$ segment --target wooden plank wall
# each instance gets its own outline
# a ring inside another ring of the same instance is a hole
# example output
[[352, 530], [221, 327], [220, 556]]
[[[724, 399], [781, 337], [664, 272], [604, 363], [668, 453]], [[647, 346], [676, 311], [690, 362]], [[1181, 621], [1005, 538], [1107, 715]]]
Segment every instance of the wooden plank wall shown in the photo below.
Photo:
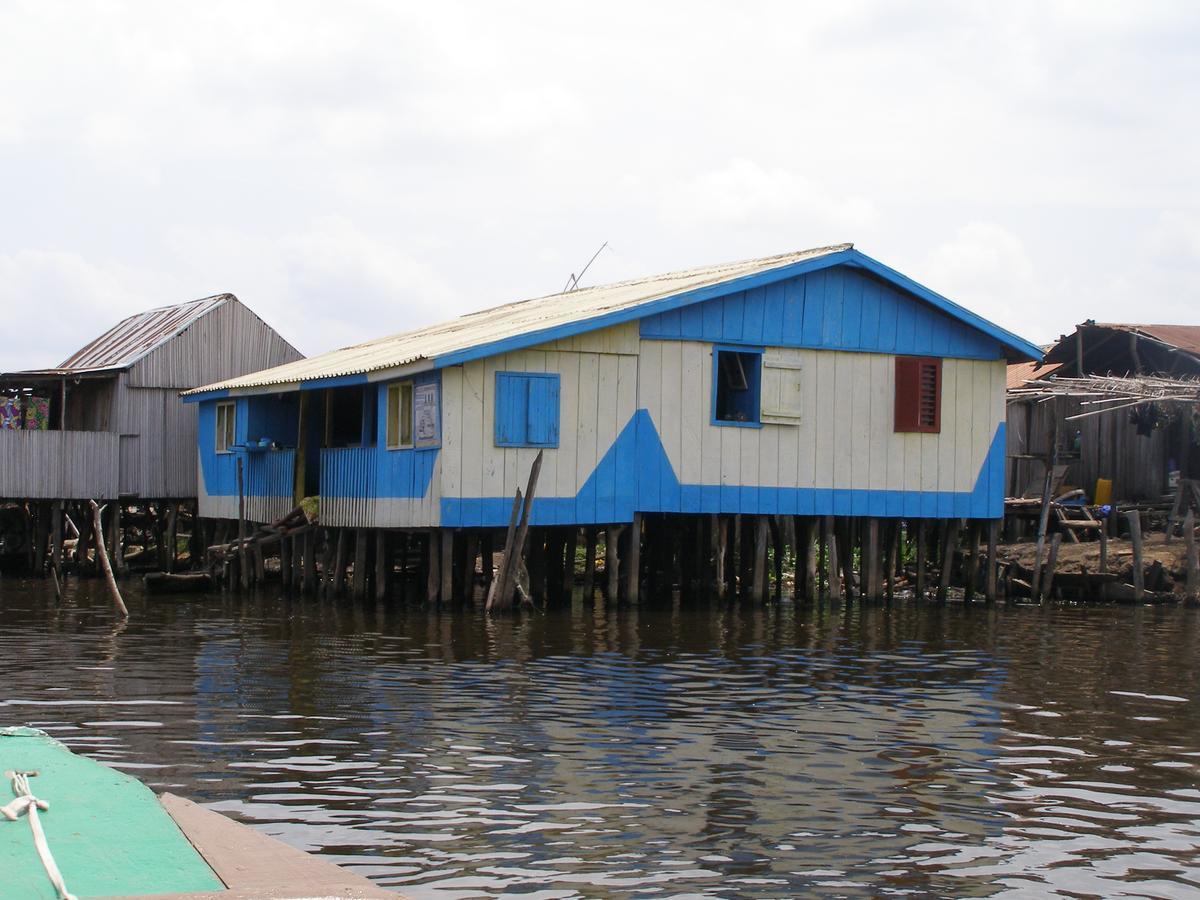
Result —
[[[638, 406], [649, 411], [680, 483], [704, 485], [821, 488], [885, 491], [971, 491], [1004, 414], [1004, 361], [946, 359], [943, 368], [941, 434], [896, 434], [893, 429], [895, 359], [894, 355], [799, 349], [803, 390], [803, 412], [798, 424], [751, 428], [716, 425], [711, 423], [712, 344], [686, 341], [642, 341]], [[641, 496], [661, 509], [687, 511], [676, 497], [657, 495], [643, 483]], [[864, 496], [844, 515], [886, 515], [884, 510], [866, 509]]]
[[[507, 448], [494, 446], [495, 383], [497, 371], [560, 373], [560, 446], [545, 451], [537, 497], [574, 498], [637, 409], [638, 336], [635, 322], [525, 350], [496, 356], [443, 370], [443, 440], [439, 496], [474, 498], [511, 498], [519, 486], [523, 489], [538, 448]], [[611, 501], [612, 484], [593, 502], [602, 507]]]

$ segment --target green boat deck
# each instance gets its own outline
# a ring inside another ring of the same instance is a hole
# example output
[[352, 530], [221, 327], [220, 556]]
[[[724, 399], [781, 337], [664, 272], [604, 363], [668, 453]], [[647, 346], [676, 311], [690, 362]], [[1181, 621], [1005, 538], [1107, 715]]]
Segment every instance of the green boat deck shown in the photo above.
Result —
[[[63, 876], [67, 889], [79, 898], [174, 893], [220, 892], [225, 887], [149, 789], [136, 779], [74, 752], [42, 731], [28, 728], [0, 729], [0, 775], [11, 770], [40, 773], [29, 779], [31, 793], [50, 804], [48, 810], [38, 813], [51, 851]], [[0, 894], [15, 898], [56, 898], [56, 894], [35, 849], [27, 813], [14, 822], [0, 816], [0, 856], [3, 872]], [[14, 799], [10, 776], [0, 781], [0, 807]]]

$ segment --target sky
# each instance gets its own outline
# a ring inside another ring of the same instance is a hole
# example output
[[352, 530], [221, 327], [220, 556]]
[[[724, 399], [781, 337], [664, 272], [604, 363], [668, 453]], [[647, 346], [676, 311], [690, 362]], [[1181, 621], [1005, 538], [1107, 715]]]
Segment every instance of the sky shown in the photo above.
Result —
[[1045, 343], [1084, 320], [1200, 324], [1200, 9], [1196, 3], [1036, 2], [640, 3], [276, 2], [207, 0], [204, 4], [3, 0], [0, 15], [0, 308], [6, 328], [0, 371], [54, 365], [127, 314], [217, 293], [232, 292], [308, 356], [501, 303], [556, 292], [607, 242], [581, 283], [594, 284], [843, 241], [1030, 340]]

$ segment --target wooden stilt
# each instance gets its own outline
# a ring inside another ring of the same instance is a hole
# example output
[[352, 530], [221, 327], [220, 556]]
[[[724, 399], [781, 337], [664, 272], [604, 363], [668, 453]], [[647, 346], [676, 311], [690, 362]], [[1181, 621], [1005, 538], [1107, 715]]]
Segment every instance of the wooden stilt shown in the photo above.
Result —
[[443, 603], [450, 603], [458, 599], [454, 593], [454, 555], [455, 533], [453, 529], [443, 528], [440, 535], [440, 546], [441, 580], [440, 591]]
[[619, 525], [610, 525], [605, 532], [605, 572], [607, 584], [607, 590], [606, 594], [608, 602], [614, 603], [619, 600], [620, 541], [623, 527]]
[[351, 595], [356, 602], [365, 599], [367, 589], [368, 547], [368, 530], [363, 528], [355, 528], [354, 533], [354, 546], [353, 569], [351, 575]]
[[[1053, 474], [1053, 466], [1048, 464], [1044, 482], [1035, 553], [1034, 567], [1031, 579], [1031, 591], [1034, 598], [1041, 596], [1040, 585], [1041, 572], [1050, 511]], [[1055, 443], [1057, 440], [1057, 425], [1054, 434]]]
[[954, 560], [961, 526], [959, 520], [955, 519], [946, 523], [940, 574], [936, 599], [939, 604], [946, 604], [948, 597], [948, 592], [951, 581]]
[[1135, 602], [1141, 602], [1144, 598], [1144, 580], [1145, 574], [1143, 552], [1143, 541], [1140, 517], [1140, 512], [1135, 509], [1127, 513], [1131, 544], [1133, 555], [1133, 566], [1132, 571]]
[[770, 542], [773, 555], [772, 559], [774, 578], [774, 587], [768, 591], [777, 599], [781, 599], [782, 593], [784, 556], [786, 552], [783, 530], [778, 516], [769, 516], [768, 522]]
[[575, 586], [576, 570], [576, 559], [579, 536], [579, 530], [575, 527], [570, 527], [564, 537], [564, 561], [561, 586], [563, 595], [569, 599], [573, 592]]
[[926, 600], [927, 592], [926, 568], [928, 552], [927, 520], [921, 519], [917, 521], [915, 544], [916, 569], [915, 582], [915, 598], [919, 600]]
[[286, 536], [280, 540], [280, 567], [281, 583], [282, 587], [285, 592], [290, 592], [292, 588], [292, 557], [293, 537]]
[[1189, 508], [1183, 523], [1186, 557], [1186, 569], [1185, 598], [1190, 604], [1200, 600], [1200, 558], [1197, 551], [1197, 542], [1195, 532], [1195, 516], [1193, 511]]
[[900, 522], [896, 520], [890, 520], [886, 529], [887, 538], [886, 542], [887, 550], [885, 565], [886, 587], [885, 598], [889, 604], [894, 601], [895, 593], [895, 580], [899, 553], [900, 533]]
[[977, 586], [979, 573], [981, 531], [978, 521], [971, 520], [968, 529], [969, 556], [966, 561], [966, 570], [964, 576], [965, 583], [964, 588], [964, 602], [969, 603], [973, 601]]
[[[330, 530], [330, 540], [334, 542], [335, 548], [332, 570], [331, 591], [334, 596], [340, 596], [344, 594], [347, 563], [349, 530], [343, 527]], [[336, 532], [336, 539], [332, 536]]]
[[586, 529], [585, 548], [585, 563], [583, 587], [585, 596], [590, 599], [594, 599], [597, 544], [597, 529], [589, 525]]
[[178, 557], [178, 537], [179, 503], [172, 502], [168, 504], [167, 515], [166, 542], [167, 545], [166, 568], [167, 573], [174, 573]]
[[432, 605], [436, 605], [439, 601], [441, 581], [440, 546], [440, 537], [437, 529], [432, 529], [427, 533], [426, 550], [426, 591], [427, 601]]
[[[97, 544], [97, 557], [104, 575], [111, 598], [118, 614], [124, 618], [128, 618], [128, 612], [116, 583], [112, 567], [102, 539]], [[103, 535], [99, 506], [91, 500], [91, 507], [95, 534]]]
[[494, 535], [491, 530], [487, 530], [481, 535], [480, 542], [481, 572], [483, 581], [482, 594], [485, 599], [490, 594], [494, 576]]
[[836, 523], [833, 517], [826, 516], [824, 522], [824, 526], [826, 533], [826, 575], [830, 599], [837, 602], [843, 598], [843, 584], [841, 576], [841, 556], [839, 552]]
[[[74, 558], [77, 569], [87, 568], [90, 564], [89, 556], [90, 552], [90, 544], [93, 540], [94, 530], [93, 517], [89, 514], [78, 516], [78, 523], [79, 535], [76, 544]], [[99, 540], [103, 540], [102, 532]]]
[[880, 524], [877, 517], [869, 517], [864, 524], [865, 531], [862, 549], [863, 563], [862, 567], [864, 576], [863, 599], [868, 599], [875, 602], [881, 599], [880, 557]]
[[112, 513], [111, 524], [111, 543], [110, 562], [115, 574], [123, 574], [126, 568], [124, 558], [124, 530], [122, 521], [123, 515], [122, 503], [117, 499], [110, 501]]
[[50, 523], [51, 559], [51, 569], [55, 576], [56, 586], [62, 569], [63, 521], [63, 501], [57, 500], [52, 503]]
[[1050, 541], [1050, 546], [1043, 581], [1043, 599], [1053, 599], [1053, 581], [1056, 569], [1057, 559], [1062, 540], [1062, 532], [1055, 532]]
[[317, 585], [316, 548], [318, 534], [317, 529], [311, 528], [304, 532], [303, 577], [302, 589], [305, 594], [312, 596], [316, 594]]
[[376, 528], [375, 532], [374, 563], [374, 595], [376, 602], [382, 603], [387, 599], [390, 587], [390, 578], [393, 566], [392, 558], [389, 553], [389, 536], [387, 531]]
[[987, 603], [994, 603], [997, 598], [997, 548], [1000, 525], [1000, 520], [994, 519], [988, 521], [987, 555], [986, 562], [987, 569], [985, 579], [985, 599]]
[[629, 536], [627, 599], [632, 604], [638, 603], [640, 599], [642, 535], [643, 520], [641, 513], [634, 513], [632, 522], [628, 530]]
[[253, 546], [254, 580], [256, 584], [262, 585], [265, 581], [265, 562], [263, 544], [259, 541], [254, 541]]
[[729, 555], [729, 518], [725, 516], [714, 516], [715, 547], [714, 552], [714, 593], [720, 598], [725, 598], [727, 589], [727, 573], [726, 569]]
[[753, 547], [750, 561], [751, 569], [749, 598], [756, 603], [764, 602], [766, 596], [767, 562], [767, 551], [769, 531], [769, 526], [765, 516], [755, 516], [753, 521], [754, 539], [752, 545], [743, 545]]

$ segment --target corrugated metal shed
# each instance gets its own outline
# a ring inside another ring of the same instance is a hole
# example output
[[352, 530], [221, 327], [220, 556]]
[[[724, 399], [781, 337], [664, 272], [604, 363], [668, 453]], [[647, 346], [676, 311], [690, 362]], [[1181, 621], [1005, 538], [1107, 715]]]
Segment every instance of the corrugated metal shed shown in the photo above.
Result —
[[198, 319], [225, 303], [237, 299], [231, 294], [221, 294], [184, 303], [156, 308], [126, 318], [62, 362], [58, 368], [63, 371], [124, 369], [172, 338], [181, 333]]
[[476, 312], [445, 323], [381, 338], [271, 369], [200, 388], [188, 393], [284, 384], [362, 374], [409, 365], [518, 335], [543, 331], [571, 323], [577, 323], [670, 296], [850, 249], [848, 243], [735, 263], [704, 267], [600, 286], [586, 288], [508, 304]]

